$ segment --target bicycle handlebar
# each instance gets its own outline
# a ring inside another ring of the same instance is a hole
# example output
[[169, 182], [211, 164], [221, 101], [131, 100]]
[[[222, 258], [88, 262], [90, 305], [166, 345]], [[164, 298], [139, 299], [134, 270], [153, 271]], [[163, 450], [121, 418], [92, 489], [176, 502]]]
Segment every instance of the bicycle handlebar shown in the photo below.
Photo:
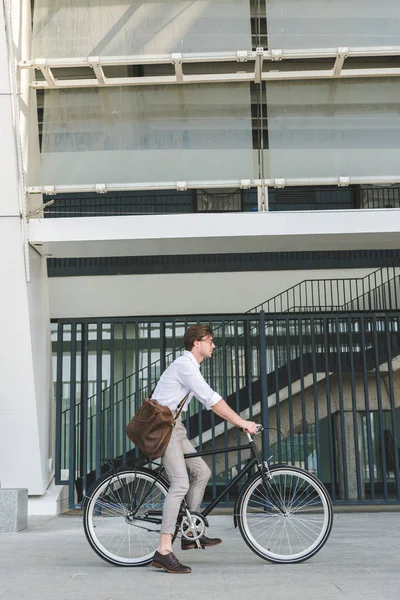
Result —
[[249, 435], [256, 435], [262, 432], [264, 428], [261, 424], [256, 424], [257, 430], [255, 434], [251, 434], [246, 430], [242, 428], [240, 428], [241, 431], [248, 434]]

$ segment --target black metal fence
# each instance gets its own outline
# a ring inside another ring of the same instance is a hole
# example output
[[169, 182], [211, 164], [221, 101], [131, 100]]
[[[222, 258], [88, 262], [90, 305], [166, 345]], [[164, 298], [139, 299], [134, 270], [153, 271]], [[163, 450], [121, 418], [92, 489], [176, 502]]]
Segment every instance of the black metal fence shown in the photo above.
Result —
[[[53, 325], [53, 347], [57, 362], [57, 439], [56, 465], [57, 483], [69, 483], [70, 506], [79, 506], [85, 490], [102, 471], [105, 458], [138, 456], [138, 452], [124, 435], [125, 426], [164, 369], [182, 350], [181, 341], [185, 329], [190, 323], [202, 321], [212, 324], [217, 347], [212, 360], [204, 362], [202, 368], [205, 377], [238, 413], [263, 423], [265, 427], [262, 441], [264, 457], [273, 456], [272, 462], [286, 462], [303, 467], [316, 474], [326, 485], [335, 503], [398, 503], [400, 499], [399, 474], [400, 408], [400, 313], [396, 311], [374, 312], [266, 314], [262, 311], [258, 314], [195, 317], [189, 318], [61, 320]], [[195, 445], [203, 449], [235, 444], [242, 434], [192, 400], [186, 419], [186, 426]], [[244, 451], [210, 459], [213, 476], [207, 494], [211, 494], [228, 481], [248, 458]], [[231, 504], [238, 490], [234, 489], [226, 501]]]
[[341, 311], [393, 310], [400, 309], [400, 267], [392, 266], [379, 269], [361, 278], [313, 279], [305, 280], [295, 285], [265, 302], [258, 305], [248, 312], [257, 313], [262, 310], [268, 313], [275, 313], [286, 312]]
[[[165, 191], [118, 192], [101, 194], [91, 193], [65, 193], [54, 196], [46, 195], [46, 200], [54, 199], [55, 203], [46, 209], [45, 216], [54, 218], [63, 217], [75, 217], [164, 214], [178, 214], [202, 212], [246, 212], [258, 210], [257, 189], [218, 190], [199, 190], [180, 191]], [[360, 208], [367, 209], [400, 208], [400, 186], [371, 187], [350, 186], [346, 188], [340, 188], [336, 186], [304, 186], [279, 189], [268, 188], [269, 211], [299, 211], [352, 210]]]

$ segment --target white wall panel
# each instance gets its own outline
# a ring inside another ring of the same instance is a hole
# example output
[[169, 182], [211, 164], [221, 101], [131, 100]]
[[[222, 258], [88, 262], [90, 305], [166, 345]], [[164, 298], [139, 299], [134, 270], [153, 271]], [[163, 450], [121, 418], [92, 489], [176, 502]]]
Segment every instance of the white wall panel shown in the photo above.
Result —
[[269, 150], [264, 153], [270, 177], [277, 178], [351, 176], [356, 177], [379, 176], [393, 176], [399, 173], [400, 133], [400, 119], [398, 99], [400, 95], [400, 78], [384, 78], [337, 81], [307, 81], [268, 83], [267, 88], [267, 99]]
[[340, 269], [332, 270], [258, 272], [142, 275], [49, 278], [51, 318], [90, 317], [195, 314], [215, 314], [243, 312], [306, 279], [345, 277], [365, 277], [372, 269]]
[[177, 52], [206, 52], [242, 49], [251, 49], [250, 14], [249, 0], [179, 0], [163, 2], [159, 0], [90, 0], [86, 2], [79, 0], [35, 0], [32, 53], [34, 57], [69, 57], [159, 54]]
[[18, 196], [18, 181], [16, 145], [12, 114], [12, 104], [11, 95], [0, 95], [0, 145], [1, 167], [1, 183], [2, 185], [0, 199], [0, 216], [18, 216], [20, 212]]
[[[0, 94], [6, 94], [10, 93], [9, 69], [8, 66], [8, 53], [6, 36], [2, 34], [0, 36]], [[2, 3], [0, 10], [0, 32], [5, 32], [5, 27], [4, 10], [7, 10], [7, 3]]]
[[363, 47], [400, 45], [400, 3], [395, 0], [268, 0], [266, 4], [269, 48], [295, 49], [314, 48], [336, 48], [340, 46], [356, 46]]
[[25, 277], [24, 256], [20, 220], [16, 218], [2, 218], [0, 222], [0, 238], [4, 247], [0, 264], [0, 269], [2, 284], [2, 300], [0, 316], [0, 327], [2, 334], [0, 348], [0, 377], [2, 384], [0, 399], [0, 478], [2, 487], [19, 487], [28, 488], [30, 494], [44, 494], [51, 476], [48, 466], [53, 449], [50, 445], [50, 422], [52, 391], [50, 376], [49, 331], [47, 289], [43, 260], [36, 254], [32, 284], [27, 284]]
[[43, 123], [42, 168], [41, 180], [44, 185], [133, 182], [154, 182], [178, 180], [253, 178], [253, 150], [250, 99], [250, 89], [248, 84], [199, 85], [85, 90], [61, 90], [45, 92]]

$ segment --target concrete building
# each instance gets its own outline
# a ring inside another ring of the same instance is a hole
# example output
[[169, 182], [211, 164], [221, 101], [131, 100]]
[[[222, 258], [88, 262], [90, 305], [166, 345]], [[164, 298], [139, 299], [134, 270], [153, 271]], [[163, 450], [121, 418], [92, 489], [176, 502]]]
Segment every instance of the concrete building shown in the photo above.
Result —
[[[148, 388], [181, 345], [179, 339], [186, 323], [205, 318], [214, 324], [221, 349], [206, 374], [242, 412], [258, 415], [273, 428], [263, 439], [265, 453], [270, 446], [277, 460], [291, 461], [317, 472], [338, 502], [399, 502], [399, 356], [400, 160], [400, 5], [393, 0], [267, 0], [225, 0], [163, 3], [96, 0], [84, 3], [55, 0], [5, 0], [0, 15], [0, 143], [2, 148], [1, 251], [2, 312], [0, 422], [0, 480], [3, 488], [28, 488], [30, 512], [60, 511], [62, 497], [74, 507], [106, 457], [129, 453], [122, 427]], [[191, 416], [194, 438], [200, 444], [224, 443], [238, 434], [209, 421], [195, 409]], [[246, 457], [219, 461], [214, 486]]]

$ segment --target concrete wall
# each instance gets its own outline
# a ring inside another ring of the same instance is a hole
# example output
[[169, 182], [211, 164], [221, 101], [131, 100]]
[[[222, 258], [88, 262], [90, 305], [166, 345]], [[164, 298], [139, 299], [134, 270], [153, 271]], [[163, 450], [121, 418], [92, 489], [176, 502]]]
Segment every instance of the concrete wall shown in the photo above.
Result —
[[[29, 129], [37, 125], [36, 108], [26, 77], [17, 81], [8, 77], [13, 70], [14, 60], [18, 61], [29, 53], [30, 3], [26, 0], [3, 3], [0, 12], [0, 120], [0, 150], [2, 158], [2, 194], [0, 200], [0, 275], [2, 283], [0, 326], [2, 334], [0, 349], [0, 377], [2, 384], [0, 395], [0, 479], [2, 487], [28, 488], [30, 494], [40, 495], [45, 492], [52, 475], [52, 460], [54, 456], [52, 433], [52, 384], [50, 352], [48, 287], [45, 260], [26, 244], [25, 223], [21, 217], [26, 201], [24, 194], [24, 181], [28, 181], [38, 163], [38, 144], [29, 141]], [[7, 30], [13, 35], [8, 44], [4, 16], [8, 19]], [[13, 29], [10, 28], [11, 5]], [[40, 202], [37, 196], [35, 202]]]
[[353, 277], [364, 277], [374, 269], [336, 269], [327, 270], [220, 273], [205, 273], [154, 275], [138, 275], [49, 278], [50, 302], [51, 318], [161, 315], [238, 313], [243, 312], [306, 279]]

